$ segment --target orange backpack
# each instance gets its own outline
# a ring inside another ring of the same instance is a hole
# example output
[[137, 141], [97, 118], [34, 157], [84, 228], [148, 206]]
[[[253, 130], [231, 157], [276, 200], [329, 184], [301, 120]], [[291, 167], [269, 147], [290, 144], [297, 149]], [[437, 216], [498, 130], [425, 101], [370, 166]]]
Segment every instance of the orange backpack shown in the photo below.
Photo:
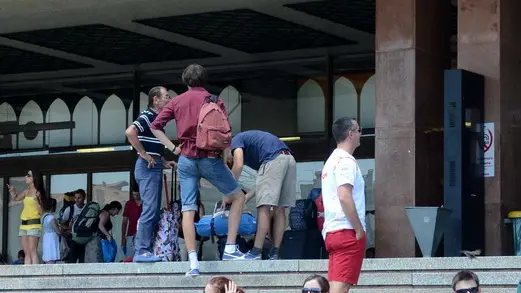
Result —
[[196, 145], [198, 149], [210, 151], [221, 151], [229, 147], [231, 143], [231, 127], [229, 123], [227, 114], [225, 113], [217, 103], [219, 97], [212, 95], [207, 97], [200, 110], [198, 121], [196, 141]]

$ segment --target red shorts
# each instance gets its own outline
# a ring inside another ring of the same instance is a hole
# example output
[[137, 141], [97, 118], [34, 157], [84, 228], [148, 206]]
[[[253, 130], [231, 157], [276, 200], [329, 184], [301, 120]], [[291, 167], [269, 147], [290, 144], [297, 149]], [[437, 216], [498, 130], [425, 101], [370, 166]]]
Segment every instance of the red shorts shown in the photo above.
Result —
[[325, 245], [329, 255], [328, 278], [330, 282], [333, 281], [356, 285], [360, 276], [363, 259], [365, 255], [365, 250], [366, 242], [365, 235], [361, 240], [356, 240], [355, 231], [351, 229], [345, 229], [327, 233]]

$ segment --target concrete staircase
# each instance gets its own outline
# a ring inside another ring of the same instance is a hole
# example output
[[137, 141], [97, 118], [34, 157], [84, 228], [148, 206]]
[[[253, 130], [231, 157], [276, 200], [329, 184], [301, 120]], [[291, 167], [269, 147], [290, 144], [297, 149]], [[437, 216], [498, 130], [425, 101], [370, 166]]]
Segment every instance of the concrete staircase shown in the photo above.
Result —
[[[188, 263], [166, 263], [144, 264], [122, 263], [100, 264], [68, 264], [13, 266], [0, 266], [0, 292], [19, 292], [62, 293], [80, 292], [97, 293], [113, 292], [124, 293], [169, 293], [173, 292], [200, 293], [211, 276], [224, 275], [233, 279], [249, 293], [296, 293], [300, 291], [303, 281], [308, 275], [317, 273], [327, 275], [327, 260], [283, 260], [278, 261], [201, 262], [201, 270], [208, 273], [197, 278], [185, 278], [184, 273], [188, 266]], [[366, 259], [359, 284], [352, 293], [435, 293], [450, 292], [451, 279], [459, 269], [469, 269], [475, 271], [480, 278], [484, 292], [503, 293], [514, 292], [517, 284], [521, 278], [521, 257], [483, 257], [472, 260], [467, 258], [418, 258]]]

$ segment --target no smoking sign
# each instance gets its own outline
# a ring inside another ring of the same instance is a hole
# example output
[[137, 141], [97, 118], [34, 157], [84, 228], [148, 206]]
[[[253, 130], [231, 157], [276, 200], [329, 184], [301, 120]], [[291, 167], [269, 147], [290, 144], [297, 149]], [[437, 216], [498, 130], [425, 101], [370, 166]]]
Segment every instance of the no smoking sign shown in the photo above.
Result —
[[484, 152], [488, 152], [493, 144], [494, 139], [492, 131], [488, 128], [485, 128], [484, 131]]

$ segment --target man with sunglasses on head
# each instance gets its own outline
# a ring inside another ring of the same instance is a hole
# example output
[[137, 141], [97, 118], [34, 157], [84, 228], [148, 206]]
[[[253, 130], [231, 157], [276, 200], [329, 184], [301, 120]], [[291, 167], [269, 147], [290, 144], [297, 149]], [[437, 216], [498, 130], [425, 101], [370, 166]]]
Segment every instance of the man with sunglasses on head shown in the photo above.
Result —
[[479, 286], [479, 278], [474, 272], [466, 270], [462, 270], [455, 275], [452, 281], [452, 288], [455, 293], [480, 293], [482, 292]]
[[332, 126], [332, 134], [338, 146], [332, 153], [325, 164], [322, 173], [322, 194], [324, 206], [324, 222], [322, 234], [325, 240], [325, 245], [329, 255], [328, 278], [330, 282], [330, 293], [347, 293], [351, 287], [358, 282], [365, 253], [365, 184], [361, 171], [353, 154], [356, 148], [360, 145], [361, 129], [357, 121], [352, 118], [344, 117], [335, 120]]

